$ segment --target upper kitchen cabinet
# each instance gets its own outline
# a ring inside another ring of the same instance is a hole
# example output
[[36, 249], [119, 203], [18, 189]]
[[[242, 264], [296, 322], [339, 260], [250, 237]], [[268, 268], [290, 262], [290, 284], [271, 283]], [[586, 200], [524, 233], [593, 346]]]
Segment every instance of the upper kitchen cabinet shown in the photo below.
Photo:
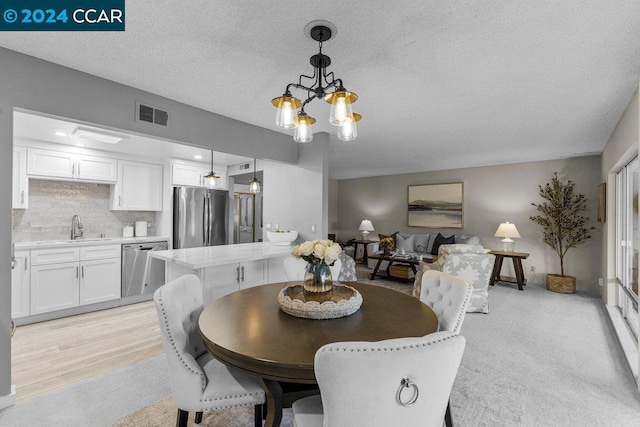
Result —
[[113, 187], [111, 195], [112, 210], [158, 211], [162, 211], [163, 167], [162, 165], [123, 160], [118, 161], [118, 177], [116, 185]]
[[75, 180], [92, 182], [115, 183], [117, 179], [117, 160], [112, 158], [93, 156], [50, 150], [34, 148], [29, 148], [27, 154], [27, 175], [44, 179], [54, 179]]
[[[171, 186], [206, 187], [204, 176], [210, 172], [211, 167], [201, 164], [182, 162], [177, 162], [171, 161]], [[227, 167], [225, 166], [214, 164], [214, 170], [219, 177], [218, 182], [215, 188], [220, 189], [227, 189]]]
[[28, 209], [28, 187], [27, 164], [27, 151], [26, 147], [14, 146], [13, 149], [13, 172], [12, 185], [13, 183], [12, 192], [12, 209]]

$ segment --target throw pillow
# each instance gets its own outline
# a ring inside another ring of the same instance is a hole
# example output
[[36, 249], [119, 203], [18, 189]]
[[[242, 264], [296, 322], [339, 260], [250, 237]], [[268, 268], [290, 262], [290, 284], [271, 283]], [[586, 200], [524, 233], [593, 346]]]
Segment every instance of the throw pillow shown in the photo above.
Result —
[[415, 234], [414, 243], [414, 249], [413, 251], [417, 253], [423, 253], [427, 252], [430, 238], [430, 234]]
[[407, 237], [405, 237], [401, 234], [396, 234], [396, 250], [402, 252], [403, 250], [406, 252], [414, 252], [414, 239], [415, 241], [414, 235], [410, 235]]
[[439, 247], [444, 244], [454, 244], [455, 242], [455, 237], [456, 236], [452, 235], [446, 238], [440, 233], [438, 233], [438, 234], [435, 238], [433, 246], [431, 253], [433, 255], [437, 255]]

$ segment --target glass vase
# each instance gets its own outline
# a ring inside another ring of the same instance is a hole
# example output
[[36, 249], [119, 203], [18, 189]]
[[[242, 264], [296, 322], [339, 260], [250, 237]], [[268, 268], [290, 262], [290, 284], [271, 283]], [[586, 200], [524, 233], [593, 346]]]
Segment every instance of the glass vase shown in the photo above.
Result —
[[333, 282], [330, 267], [323, 262], [319, 263], [308, 263], [305, 272], [303, 283], [303, 292], [305, 300], [310, 301], [322, 302], [331, 300], [332, 296]]

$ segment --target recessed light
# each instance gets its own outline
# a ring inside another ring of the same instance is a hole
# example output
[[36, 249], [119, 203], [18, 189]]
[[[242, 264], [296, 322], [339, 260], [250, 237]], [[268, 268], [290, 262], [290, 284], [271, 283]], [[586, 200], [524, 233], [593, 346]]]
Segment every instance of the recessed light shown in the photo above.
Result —
[[76, 143], [75, 146], [80, 147], [85, 147], [85, 144], [81, 143]]
[[202, 156], [200, 155], [195, 155], [194, 158], [200, 160], [198, 159], [202, 159]]
[[57, 136], [64, 137], [68, 136], [67, 133], [59, 131], [56, 131], [55, 134]]
[[128, 138], [128, 136], [105, 132], [98, 130], [90, 129], [81, 127], [77, 127], [73, 132], [72, 136], [82, 139], [100, 142], [115, 144], [124, 139]]

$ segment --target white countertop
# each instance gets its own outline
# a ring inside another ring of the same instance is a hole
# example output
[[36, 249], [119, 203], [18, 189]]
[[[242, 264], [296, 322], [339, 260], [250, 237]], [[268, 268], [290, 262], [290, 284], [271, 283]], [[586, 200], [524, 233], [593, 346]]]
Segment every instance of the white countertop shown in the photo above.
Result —
[[170, 238], [157, 236], [147, 236], [145, 237], [136, 237], [126, 238], [122, 237], [104, 238], [79, 238], [75, 240], [62, 240], [42, 241], [20, 242], [15, 242], [15, 249], [19, 250], [40, 249], [66, 247], [102, 245], [115, 244], [120, 244], [139, 243], [161, 241], [168, 241]]
[[173, 263], [193, 269], [199, 269], [214, 266], [231, 264], [241, 262], [257, 260], [280, 257], [290, 255], [293, 245], [275, 245], [270, 242], [260, 242], [256, 243], [236, 244], [171, 250], [150, 252], [149, 256], [162, 260], [168, 263]]

